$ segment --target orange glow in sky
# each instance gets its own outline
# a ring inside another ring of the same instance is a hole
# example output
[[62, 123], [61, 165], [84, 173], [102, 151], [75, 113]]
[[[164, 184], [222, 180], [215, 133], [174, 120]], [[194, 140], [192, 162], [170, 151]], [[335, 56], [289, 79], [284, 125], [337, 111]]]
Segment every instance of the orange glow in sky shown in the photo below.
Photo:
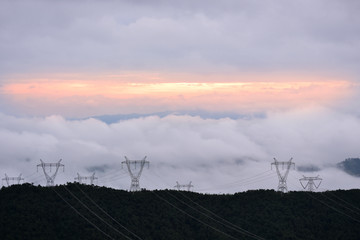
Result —
[[109, 98], [116, 99], [135, 98], [140, 96], [153, 98], [164, 97], [171, 97], [181, 95], [184, 97], [194, 97], [204, 95], [225, 95], [234, 97], [240, 99], [246, 96], [252, 95], [257, 97], [259, 101], [269, 98], [281, 98], [286, 99], [294, 97], [300, 101], [310, 98], [314, 100], [327, 100], [342, 94], [341, 89], [347, 86], [347, 82], [318, 82], [314, 83], [310, 82], [265, 82], [219, 83], [127, 83], [105, 82], [60, 82], [18, 83], [5, 85], [3, 88], [3, 93], [19, 97], [23, 96], [37, 98], [37, 97], [52, 98], [61, 98], [73, 96], [84, 96], [88, 97], [100, 95]]
[[104, 80], [40, 80], [22, 81], [4, 84], [1, 89], [2, 94], [10, 97], [19, 104], [27, 105], [33, 109], [37, 108], [42, 109], [50, 108], [55, 109], [59, 107], [71, 109], [78, 107], [80, 111], [91, 108], [93, 112], [83, 114], [96, 114], [96, 108], [102, 109], [106, 113], [124, 112], [129, 113], [190, 109], [200, 109], [212, 111], [256, 111], [272, 109], [280, 109], [330, 103], [349, 94], [351, 83], [343, 80], [317, 81], [301, 81], [297, 79], [292, 81], [260, 81], [236, 82], [139, 82], [132, 83], [108, 79]]

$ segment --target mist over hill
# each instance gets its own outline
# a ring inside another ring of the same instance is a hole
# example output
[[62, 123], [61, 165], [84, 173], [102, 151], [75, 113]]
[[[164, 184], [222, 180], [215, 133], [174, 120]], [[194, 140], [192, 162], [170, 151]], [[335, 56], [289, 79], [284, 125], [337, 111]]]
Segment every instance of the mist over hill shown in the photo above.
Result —
[[26, 184], [3, 187], [0, 191], [0, 239], [7, 239], [114, 239], [296, 239], [343, 239], [352, 240], [359, 239], [360, 233], [360, 190], [341, 190], [318, 193], [300, 192], [291, 192], [284, 194], [270, 190], [257, 190], [225, 195], [213, 195], [182, 191], [164, 190], [130, 192], [102, 187], [70, 183], [54, 187], [43, 187]]
[[[126, 120], [141, 118], [152, 116], [156, 116], [162, 118], [173, 115], [174, 116], [182, 116], [182, 115], [194, 117], [199, 117], [203, 119], [219, 119], [226, 118], [235, 120], [238, 119], [245, 119], [262, 118], [266, 117], [266, 113], [262, 112], [258, 112], [245, 114], [241, 114], [233, 112], [212, 112], [197, 110], [199, 111], [166, 111], [153, 113], [143, 114], [136, 113], [130, 114], [119, 114], [99, 115], [90, 117], [101, 121], [108, 124], [111, 124]], [[84, 118], [87, 119], [89, 118]]]
[[343, 170], [347, 173], [353, 176], [360, 177], [360, 158], [349, 158], [337, 164], [337, 167]]

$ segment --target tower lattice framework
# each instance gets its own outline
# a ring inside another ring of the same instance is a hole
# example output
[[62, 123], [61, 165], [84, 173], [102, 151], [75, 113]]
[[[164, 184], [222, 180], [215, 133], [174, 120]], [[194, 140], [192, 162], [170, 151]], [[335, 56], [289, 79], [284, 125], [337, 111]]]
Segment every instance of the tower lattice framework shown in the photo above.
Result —
[[78, 173], [77, 172], [77, 177], [73, 178], [76, 180], [81, 184], [86, 183], [87, 179], [88, 180], [90, 181], [90, 185], [93, 185], [94, 184], [94, 180], [96, 180], [99, 178], [95, 177], [95, 172], [90, 176], [82, 176]]
[[[296, 163], [292, 162], [293, 157], [288, 161], [282, 161], [284, 162], [278, 161], [275, 157], [273, 163], [271, 163], [271, 166], [275, 166], [279, 181], [278, 186], [278, 191], [282, 192], [284, 193], [288, 191], [287, 184], [287, 178], [291, 167], [295, 168], [295, 164]], [[282, 168], [282, 171], [280, 171], [280, 168]]]
[[[130, 191], [138, 191], [140, 190], [140, 186], [139, 181], [144, 167], [146, 164], [149, 168], [149, 161], [146, 161], [146, 156], [141, 160], [129, 160], [125, 155], [125, 161], [122, 162], [122, 166], [124, 164], [126, 164], [128, 171], [130, 175], [131, 179]], [[131, 167], [132, 165], [133, 167], [133, 168]], [[139, 169], [138, 170], [138, 171], [135, 170]]]
[[304, 189], [311, 192], [315, 191], [315, 189], [319, 188], [320, 185], [323, 179], [318, 176], [314, 177], [309, 177], [303, 176], [303, 178], [299, 179], [300, 183]]
[[194, 185], [193, 187], [192, 183], [190, 180], [189, 184], [179, 184], [178, 181], [176, 182], [177, 184], [173, 187], [179, 191], [183, 189], [187, 189], [185, 190], [190, 191], [192, 187], [193, 189]]
[[22, 174], [21, 174], [17, 177], [8, 177], [8, 176], [5, 172], [5, 178], [2, 179], [2, 181], [5, 181], [8, 187], [9, 186], [10, 186], [14, 184], [20, 184], [21, 181], [24, 181], [24, 178], [22, 178]]
[[[61, 159], [56, 163], [44, 163], [40, 158], [40, 161], [41, 163], [37, 165], [37, 171], [39, 167], [42, 167], [44, 175], [45, 175], [47, 183], [47, 186], [54, 186], [54, 181], [57, 175], [59, 168], [62, 167], [64, 172], [64, 164], [61, 164], [62, 159]], [[51, 175], [45, 170], [48, 168], [50, 173], [52, 171], [50, 170], [54, 167], [56, 168], [55, 172]]]

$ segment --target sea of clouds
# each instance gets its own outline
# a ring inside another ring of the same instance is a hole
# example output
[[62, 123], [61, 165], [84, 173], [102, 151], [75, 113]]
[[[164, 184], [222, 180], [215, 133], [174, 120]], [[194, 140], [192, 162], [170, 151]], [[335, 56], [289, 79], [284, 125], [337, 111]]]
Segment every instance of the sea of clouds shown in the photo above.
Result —
[[173, 188], [177, 181], [181, 184], [193, 183], [194, 191], [216, 193], [224, 193], [242, 191], [250, 189], [277, 189], [278, 180], [275, 169], [270, 167], [274, 157], [281, 161], [287, 161], [292, 157], [296, 167], [290, 171], [288, 180], [289, 190], [300, 190], [299, 177], [320, 175], [323, 180], [321, 190], [359, 188], [360, 179], [349, 175], [336, 167], [336, 164], [350, 157], [360, 157], [358, 138], [360, 134], [360, 118], [350, 114], [337, 112], [326, 108], [308, 108], [284, 112], [275, 112], [259, 117], [231, 119], [227, 118], [212, 119], [186, 115], [149, 116], [123, 120], [111, 124], [92, 118], [81, 120], [68, 120], [60, 116], [38, 117], [16, 117], [0, 113], [0, 167], [2, 176], [18, 176], [21, 172], [26, 181], [42, 185], [47, 185], [41, 167], [36, 168], [41, 159], [45, 162], [57, 162], [60, 158], [65, 166], [65, 171], [59, 170], [55, 183], [60, 184], [73, 182], [78, 173], [82, 176], [90, 176], [94, 171], [98, 177], [97, 184], [120, 189], [129, 189], [130, 179], [126, 167], [121, 164], [125, 156], [133, 160], [141, 160], [145, 155], [150, 163], [149, 168], [144, 168], [140, 182], [141, 187], [152, 189]]

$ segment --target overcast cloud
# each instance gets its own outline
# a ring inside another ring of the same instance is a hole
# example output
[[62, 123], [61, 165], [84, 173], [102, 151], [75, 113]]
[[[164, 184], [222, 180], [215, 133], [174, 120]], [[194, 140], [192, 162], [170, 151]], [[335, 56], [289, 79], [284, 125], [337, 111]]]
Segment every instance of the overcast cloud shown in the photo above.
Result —
[[357, 79], [359, 60], [360, 40], [360, 3], [356, 1], [244, 1], [232, 0], [220, 1], [87, 1], [39, 1], [0, 1], [0, 73], [4, 81], [7, 75], [32, 73], [75, 72], [107, 72], [137, 70], [219, 73], [232, 72], [269, 72], [273, 71], [298, 72], [311, 72], [348, 75]]

